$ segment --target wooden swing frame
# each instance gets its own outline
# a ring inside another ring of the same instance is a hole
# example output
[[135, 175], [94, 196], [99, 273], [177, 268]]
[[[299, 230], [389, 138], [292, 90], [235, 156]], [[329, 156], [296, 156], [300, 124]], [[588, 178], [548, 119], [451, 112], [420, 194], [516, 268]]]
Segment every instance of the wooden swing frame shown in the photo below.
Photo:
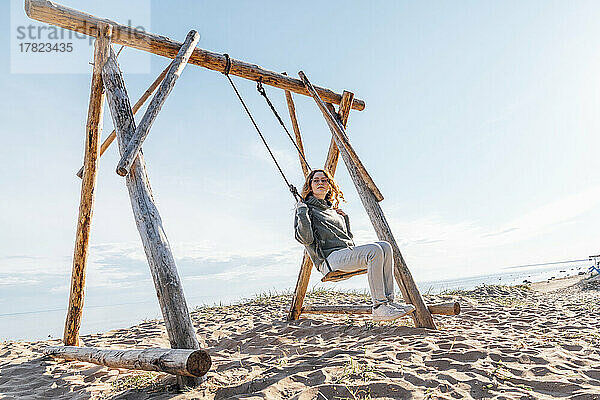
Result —
[[[345, 132], [350, 110], [364, 110], [365, 101], [354, 98], [353, 92], [345, 91], [341, 94], [322, 87], [313, 86], [301, 70], [299, 79], [264, 69], [256, 65], [233, 59], [228, 67], [226, 56], [195, 47], [200, 36], [192, 30], [183, 43], [104, 19], [46, 0], [25, 0], [25, 11], [30, 18], [59, 27], [95, 37], [93, 72], [86, 130], [84, 165], [78, 174], [82, 179], [81, 194], [69, 302], [63, 339], [65, 346], [78, 346], [84, 299], [85, 279], [99, 158], [116, 137], [122, 157], [117, 168], [118, 175], [125, 176], [137, 225], [149, 263], [170, 342], [172, 348], [200, 351], [175, 264], [150, 187], [141, 148], [153, 122], [185, 65], [189, 63], [220, 72], [227, 67], [229, 74], [284, 90], [290, 117], [298, 146], [303, 156], [304, 150], [292, 93], [306, 95], [313, 98], [329, 126], [332, 136], [324, 168], [333, 176], [341, 155], [379, 239], [387, 241], [392, 245], [395, 265], [394, 276], [406, 302], [415, 306], [415, 312], [411, 315], [417, 327], [436, 329], [431, 313], [458, 314], [457, 303], [433, 306], [426, 306], [407, 266], [379, 204], [383, 196], [352, 147]], [[111, 42], [166, 57], [173, 60], [135, 104], [131, 107], [121, 73], [111, 48]], [[288, 320], [297, 320], [302, 313], [365, 313], [365, 306], [318, 306], [302, 307], [313, 264], [305, 251], [289, 312]], [[107, 98], [115, 129], [99, 147], [105, 98]], [[196, 386], [200, 381], [197, 375], [175, 372], [180, 386]], [[158, 89], [137, 128], [133, 116], [156, 89]], [[138, 353], [132, 353], [123, 364], [125, 368], [133, 364], [132, 358], [139, 357]], [[91, 350], [87, 350], [78, 357], [93, 362], [95, 358], [89, 356]], [[184, 371], [179, 364], [165, 372]], [[300, 163], [305, 176], [310, 172], [300, 158]], [[64, 350], [54, 349], [48, 353], [56, 355], [64, 354]], [[76, 360], [78, 352], [69, 349], [69, 356]]]

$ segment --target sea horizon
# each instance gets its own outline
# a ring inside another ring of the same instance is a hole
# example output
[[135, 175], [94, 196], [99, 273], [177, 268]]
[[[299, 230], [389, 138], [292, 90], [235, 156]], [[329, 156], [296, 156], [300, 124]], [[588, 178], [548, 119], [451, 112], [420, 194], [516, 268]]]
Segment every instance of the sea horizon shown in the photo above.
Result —
[[[33, 341], [62, 338], [68, 296], [64, 298], [64, 293], [55, 293], [43, 303], [49, 306], [43, 309], [35, 299], [41, 295], [37, 293], [20, 294], [21, 306], [13, 307], [14, 312], [0, 313], [0, 341]], [[126, 329], [147, 320], [163, 319], [155, 295], [146, 291], [144, 298], [140, 292], [135, 296], [128, 296], [126, 292], [117, 295], [103, 296], [93, 293], [86, 299], [80, 333], [82, 335], [103, 332], [116, 329]], [[588, 262], [577, 261], [548, 265], [503, 268], [497, 273], [437, 280], [415, 281], [422, 294], [438, 294], [445, 291], [460, 290], [469, 290], [481, 285], [514, 285], [526, 282], [538, 282], [587, 272]], [[201, 295], [203, 282], [183, 280], [189, 310], [205, 306], [238, 304], [257, 296], [267, 294], [271, 295], [291, 293], [293, 286], [280, 290], [274, 286], [257, 286], [253, 289], [247, 287], [235, 292]], [[311, 282], [309, 290], [320, 288], [342, 290], [368, 291], [366, 278], [358, 277], [341, 284], [324, 284], [319, 281]], [[10, 290], [7, 297], [0, 297], [0, 304], [8, 303], [11, 297]], [[401, 297], [397, 289], [397, 297]], [[60, 306], [61, 300], [65, 306]]]

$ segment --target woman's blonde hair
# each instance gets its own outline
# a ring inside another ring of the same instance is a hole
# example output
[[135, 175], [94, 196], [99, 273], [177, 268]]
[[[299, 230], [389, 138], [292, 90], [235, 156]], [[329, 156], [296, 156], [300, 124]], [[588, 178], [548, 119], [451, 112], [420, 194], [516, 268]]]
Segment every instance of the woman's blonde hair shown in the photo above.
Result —
[[309, 195], [312, 194], [311, 184], [314, 176], [317, 172], [323, 173], [329, 182], [329, 186], [330, 188], [325, 197], [325, 199], [331, 201], [333, 205], [333, 208], [338, 208], [340, 201], [345, 201], [343, 194], [333, 179], [327, 171], [322, 169], [315, 169], [310, 172], [306, 178], [305, 182], [300, 194], [303, 200], [306, 200]]

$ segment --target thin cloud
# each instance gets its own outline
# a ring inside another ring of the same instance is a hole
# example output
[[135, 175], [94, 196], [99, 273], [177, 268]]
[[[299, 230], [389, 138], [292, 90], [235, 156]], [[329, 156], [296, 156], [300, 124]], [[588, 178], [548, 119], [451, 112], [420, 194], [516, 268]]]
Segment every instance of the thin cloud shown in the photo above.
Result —
[[42, 282], [40, 279], [35, 279], [19, 277], [15, 277], [11, 276], [5, 277], [0, 276], [0, 286], [23, 285], [25, 285], [38, 284]]
[[559, 225], [573, 220], [583, 214], [591, 210], [600, 203], [600, 185], [564, 197], [541, 206], [505, 224], [502, 230], [508, 231], [512, 230], [515, 234], [509, 239], [516, 240], [531, 237], [550, 230]]
[[[269, 143], [270, 148], [278, 162], [283, 168], [297, 170], [299, 160], [297, 154], [288, 150]], [[274, 166], [270, 154], [262, 143], [254, 143], [249, 146], [249, 154], [256, 159], [261, 160]]]
[[53, 257], [39, 256], [8, 255], [0, 258], [0, 273], [8, 275], [61, 275], [65, 273], [65, 271], [70, 271], [72, 263], [70, 256], [57, 256]]
[[492, 232], [484, 234], [483, 237], [495, 237], [507, 234], [508, 233], [518, 230], [520, 228], [508, 228], [496, 232]]

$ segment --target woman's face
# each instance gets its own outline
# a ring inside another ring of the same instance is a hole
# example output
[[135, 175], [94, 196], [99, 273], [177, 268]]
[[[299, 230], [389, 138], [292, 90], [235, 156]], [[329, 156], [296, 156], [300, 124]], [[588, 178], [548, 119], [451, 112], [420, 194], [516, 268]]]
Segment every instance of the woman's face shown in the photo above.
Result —
[[313, 176], [311, 180], [311, 189], [315, 197], [322, 200], [326, 198], [325, 197], [330, 188], [329, 186], [329, 182], [327, 178], [323, 172], [316, 172]]

